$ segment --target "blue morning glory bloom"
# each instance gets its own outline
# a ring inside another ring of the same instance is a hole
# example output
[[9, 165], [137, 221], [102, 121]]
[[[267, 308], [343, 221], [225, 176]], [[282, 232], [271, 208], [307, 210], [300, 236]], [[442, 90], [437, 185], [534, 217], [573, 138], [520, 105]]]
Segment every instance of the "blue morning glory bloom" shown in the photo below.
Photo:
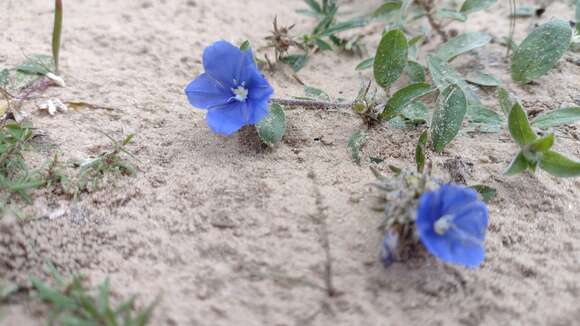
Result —
[[243, 51], [225, 41], [218, 41], [205, 49], [203, 55], [203, 64], [205, 72], [200, 75], [186, 87], [185, 91], [191, 105], [197, 108], [208, 110], [207, 123], [214, 132], [228, 136], [239, 130], [242, 126], [257, 124], [268, 114], [268, 103], [273, 91], [267, 80], [262, 75], [254, 62], [251, 50]]
[[417, 212], [416, 226], [420, 240], [430, 253], [447, 263], [457, 264], [472, 268], [480, 266], [485, 257], [484, 242], [488, 221], [488, 211], [486, 205], [478, 199], [477, 193], [473, 189], [452, 185], [443, 185], [438, 190], [423, 194], [420, 200]]

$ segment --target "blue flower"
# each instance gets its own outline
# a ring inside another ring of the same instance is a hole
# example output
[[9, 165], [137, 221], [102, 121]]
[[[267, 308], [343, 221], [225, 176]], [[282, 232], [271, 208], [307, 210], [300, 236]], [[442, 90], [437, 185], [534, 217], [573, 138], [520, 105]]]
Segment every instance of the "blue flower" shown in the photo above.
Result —
[[452, 185], [443, 185], [437, 191], [424, 193], [420, 199], [417, 214], [416, 226], [420, 240], [430, 253], [447, 263], [457, 264], [472, 268], [480, 266], [485, 257], [484, 242], [488, 221], [488, 211], [486, 205], [478, 199], [477, 193], [473, 189]]
[[185, 91], [191, 105], [197, 108], [208, 110], [207, 123], [214, 132], [228, 136], [237, 131], [245, 125], [258, 124], [268, 113], [268, 103], [273, 91], [267, 80], [262, 76], [255, 63], [251, 51], [242, 51], [226, 41], [218, 41], [205, 49], [203, 56], [203, 64], [205, 72], [200, 75], [186, 87]]

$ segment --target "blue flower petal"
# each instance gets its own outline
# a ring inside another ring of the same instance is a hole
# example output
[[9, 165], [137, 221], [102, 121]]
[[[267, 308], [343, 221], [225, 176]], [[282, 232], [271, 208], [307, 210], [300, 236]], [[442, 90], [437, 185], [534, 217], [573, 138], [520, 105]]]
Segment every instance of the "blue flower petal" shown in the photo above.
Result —
[[247, 55], [243, 54], [240, 49], [225, 41], [218, 41], [205, 49], [203, 55], [203, 63], [205, 71], [208, 74], [218, 81], [228, 89], [238, 87], [233, 81], [239, 82], [242, 65], [247, 61]]
[[249, 102], [249, 105], [251, 105], [251, 108], [249, 116], [247, 121], [246, 122], [247, 124], [251, 124], [253, 125], [258, 123], [264, 118], [268, 115], [269, 109], [269, 99], [267, 98], [260, 101], [253, 101]]
[[229, 136], [237, 131], [246, 124], [250, 114], [248, 104], [245, 102], [234, 101], [222, 106], [209, 109], [207, 116], [207, 121], [208, 125], [214, 132], [225, 136]]
[[229, 89], [225, 88], [217, 81], [204, 72], [188, 85], [185, 90], [187, 97], [191, 105], [197, 108], [204, 109], [209, 109], [210, 107], [222, 105], [228, 102], [228, 100], [232, 97], [232, 93]]
[[478, 196], [476, 191], [472, 189], [449, 184], [441, 186], [441, 200], [443, 204], [441, 208], [443, 214], [449, 214], [459, 207], [478, 200]]
[[455, 218], [453, 222], [456, 227], [465, 233], [482, 242], [485, 238], [488, 224], [488, 210], [485, 204], [481, 201], [477, 201], [465, 206], [464, 206], [455, 213]]
[[418, 208], [418, 217], [416, 223], [418, 229], [428, 230], [432, 228], [432, 225], [436, 219], [440, 217], [441, 206], [439, 198], [440, 196], [440, 192], [427, 192], [421, 196]]
[[251, 76], [247, 80], [247, 87], [249, 91], [248, 96], [249, 100], [254, 100], [261, 101], [265, 99], [269, 99], [273, 94], [273, 90], [268, 82], [260, 73], [257, 69], [252, 72]]

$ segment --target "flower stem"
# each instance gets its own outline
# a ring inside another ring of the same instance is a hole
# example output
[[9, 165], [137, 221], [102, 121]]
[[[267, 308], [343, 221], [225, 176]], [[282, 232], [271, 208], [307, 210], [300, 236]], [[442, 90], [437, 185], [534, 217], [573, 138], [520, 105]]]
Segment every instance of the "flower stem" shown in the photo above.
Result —
[[352, 107], [352, 103], [338, 103], [322, 101], [305, 100], [285, 99], [276, 99], [274, 98], [269, 101], [273, 104], [278, 104], [283, 106], [296, 107], [301, 107], [307, 109], [319, 109], [323, 110], [334, 109], [347, 109]]

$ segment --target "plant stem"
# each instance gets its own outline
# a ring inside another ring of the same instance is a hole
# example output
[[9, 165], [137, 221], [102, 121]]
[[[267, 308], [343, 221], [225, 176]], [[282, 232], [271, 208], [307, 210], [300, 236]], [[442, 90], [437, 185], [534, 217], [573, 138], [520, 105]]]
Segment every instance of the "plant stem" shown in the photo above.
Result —
[[352, 103], [338, 103], [322, 101], [305, 100], [283, 99], [276, 99], [274, 98], [269, 101], [273, 104], [278, 104], [284, 106], [297, 107], [301, 107], [307, 109], [319, 109], [323, 110], [334, 109], [347, 109], [352, 107]]
[[62, 25], [63, 17], [63, 9], [62, 0], [55, 0], [55, 8], [54, 23], [52, 39], [52, 46], [53, 58], [55, 65], [55, 71], [58, 75], [59, 69], [59, 58], [61, 42]]

